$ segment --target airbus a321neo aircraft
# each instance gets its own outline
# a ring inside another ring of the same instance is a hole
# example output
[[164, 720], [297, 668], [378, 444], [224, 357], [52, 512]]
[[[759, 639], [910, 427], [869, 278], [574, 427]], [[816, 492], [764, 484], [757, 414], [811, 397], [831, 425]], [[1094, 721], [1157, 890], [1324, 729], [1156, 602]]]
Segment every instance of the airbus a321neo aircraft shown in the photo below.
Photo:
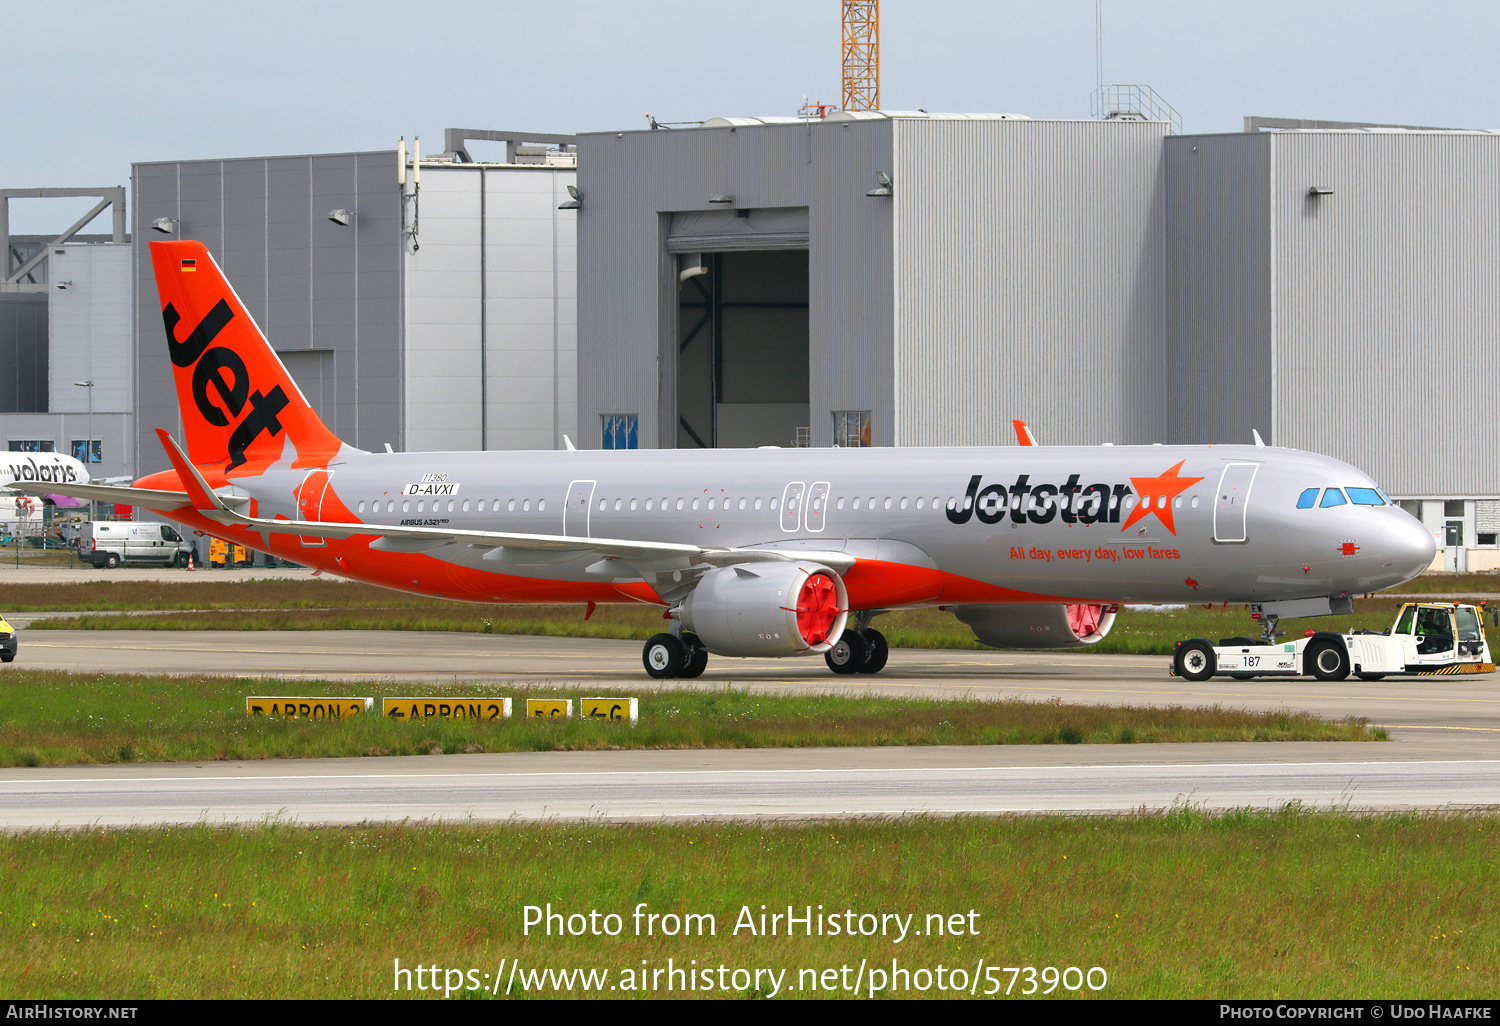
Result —
[[364, 582], [440, 598], [489, 603], [654, 603], [663, 606], [668, 628], [645, 643], [644, 664], [651, 677], [696, 677], [712, 653], [729, 656], [823, 655], [835, 673], [876, 672], [886, 664], [887, 642], [868, 625], [875, 612], [936, 605], [954, 612], [988, 645], [1044, 649], [1091, 644], [1109, 632], [1119, 603], [1260, 603], [1270, 619], [1339, 611], [1353, 595], [1399, 585], [1420, 573], [1435, 555], [1434, 538], [1355, 467], [1323, 456], [1261, 445], [954, 448], [898, 448], [372, 453], [343, 444], [318, 418], [200, 242], [151, 243], [169, 359], [176, 379], [185, 444], [158, 431], [173, 467], [123, 488], [48, 485], [48, 490], [142, 506], [192, 529]]

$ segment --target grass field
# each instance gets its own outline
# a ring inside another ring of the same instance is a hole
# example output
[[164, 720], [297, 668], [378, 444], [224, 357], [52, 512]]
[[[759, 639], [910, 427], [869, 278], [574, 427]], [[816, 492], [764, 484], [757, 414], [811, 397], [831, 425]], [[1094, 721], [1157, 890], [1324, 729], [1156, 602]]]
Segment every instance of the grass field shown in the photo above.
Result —
[[[1183, 708], [1065, 705], [1059, 702], [964, 702], [853, 695], [783, 695], [722, 688], [667, 690], [629, 689], [641, 701], [638, 726], [582, 720], [527, 720], [524, 699], [570, 697], [588, 697], [574, 687], [467, 685], [348, 685], [319, 682], [277, 683], [209, 677], [98, 676], [8, 669], [0, 693], [0, 766], [25, 766], [133, 762], [639, 748], [746, 748], [979, 744], [1142, 743], [1180, 741], [1384, 740], [1387, 732], [1360, 719], [1331, 724], [1305, 713]], [[399, 722], [376, 714], [344, 721], [247, 718], [244, 697], [246, 695], [437, 697], [513, 696], [517, 715], [502, 722], [451, 721]]]
[[[954, 996], [952, 989], [1037, 991], [1035, 998], [1492, 998], [1500, 986], [1499, 815], [1317, 815], [1290, 806], [1278, 811], [1205, 815], [1190, 808], [1138, 816], [926, 819], [775, 825], [477, 825], [218, 828], [53, 832], [0, 836], [0, 990], [13, 998], [434, 998], [487, 997], [499, 974], [501, 996], [587, 996], [576, 970], [592, 970], [605, 996], [667, 996], [667, 965], [694, 970], [698, 996], [760, 994], [787, 997], [845, 997], [884, 982], [882, 996]], [[758, 934], [762, 904], [769, 915], [791, 907], [877, 930], [871, 915], [911, 916], [904, 940], [888, 918], [886, 936], [796, 936]], [[526, 905], [588, 917], [617, 936], [524, 934]], [[713, 916], [714, 935], [667, 936], [661, 930], [689, 914]], [[656, 929], [637, 935], [633, 913], [641, 903]], [[1025, 974], [983, 970], [1034, 967], [1035, 984]]]

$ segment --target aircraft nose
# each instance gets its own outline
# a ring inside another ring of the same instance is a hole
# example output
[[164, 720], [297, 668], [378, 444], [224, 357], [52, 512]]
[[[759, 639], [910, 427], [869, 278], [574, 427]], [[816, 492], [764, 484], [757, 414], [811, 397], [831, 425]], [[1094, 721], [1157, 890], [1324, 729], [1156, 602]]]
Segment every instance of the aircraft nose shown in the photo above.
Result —
[[1401, 573], [1403, 583], [1417, 576], [1429, 567], [1437, 552], [1435, 537], [1415, 518], [1405, 513], [1392, 527], [1386, 540], [1386, 561], [1391, 564], [1393, 570]]

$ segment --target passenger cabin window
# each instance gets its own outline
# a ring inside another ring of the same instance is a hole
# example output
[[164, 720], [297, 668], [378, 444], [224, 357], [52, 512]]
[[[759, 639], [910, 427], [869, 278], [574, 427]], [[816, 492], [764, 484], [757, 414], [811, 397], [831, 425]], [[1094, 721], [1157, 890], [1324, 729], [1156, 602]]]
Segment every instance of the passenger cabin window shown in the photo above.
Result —
[[1330, 488], [1325, 491], [1320, 507], [1325, 508], [1347, 504], [1345, 498], [1342, 492], [1336, 488]]
[[1348, 487], [1346, 491], [1349, 499], [1352, 503], [1360, 505], [1377, 506], [1385, 505], [1377, 489], [1358, 487]]
[[1315, 506], [1319, 490], [1316, 488], [1308, 488], [1301, 493], [1297, 501], [1297, 509], [1309, 509]]

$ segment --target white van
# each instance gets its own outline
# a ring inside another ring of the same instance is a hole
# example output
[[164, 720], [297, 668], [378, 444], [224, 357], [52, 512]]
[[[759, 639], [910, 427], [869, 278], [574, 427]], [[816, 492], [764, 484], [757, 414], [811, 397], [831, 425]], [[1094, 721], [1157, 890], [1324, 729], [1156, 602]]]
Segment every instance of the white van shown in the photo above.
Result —
[[100, 522], [90, 521], [82, 524], [78, 542], [78, 558], [97, 567], [117, 567], [123, 562], [146, 562], [175, 566], [186, 566], [193, 545], [182, 538], [174, 526], [161, 522], [136, 522], [130, 521]]

